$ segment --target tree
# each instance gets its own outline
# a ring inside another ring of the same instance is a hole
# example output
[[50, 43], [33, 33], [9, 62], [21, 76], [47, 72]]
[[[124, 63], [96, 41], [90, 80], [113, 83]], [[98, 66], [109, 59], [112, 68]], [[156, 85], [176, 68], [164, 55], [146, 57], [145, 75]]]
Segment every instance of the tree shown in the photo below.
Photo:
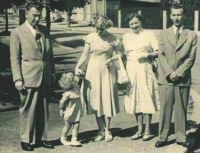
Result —
[[13, 1], [14, 0], [0, 0], [0, 8], [2, 11], [3, 12], [4, 12], [6, 24], [5, 22], [5, 32], [8, 32], [8, 12], [7, 11], [9, 7], [10, 9], [12, 5], [11, 5]]
[[5, 32], [8, 32], [8, 14], [7, 10], [13, 6], [11, 5], [17, 4], [15, 5], [20, 5], [26, 2], [24, 1], [26, 0], [16, 0], [18, 1], [14, 0], [0, 0], [0, 9], [3, 10], [3, 11], [5, 15], [5, 21], [6, 19], [5, 27]]
[[180, 0], [180, 3], [184, 5], [185, 6], [192, 8], [196, 10], [199, 10], [200, 2], [199, 0]]
[[175, 3], [179, 3], [185, 6], [190, 7], [194, 9], [197, 9], [198, 10], [200, 5], [200, 1], [198, 0], [161, 0], [161, 4], [162, 2], [163, 6], [167, 6], [170, 5], [175, 2]]
[[53, 9], [57, 9], [61, 11], [66, 11], [67, 13], [68, 27], [70, 27], [70, 23], [73, 9], [78, 8], [83, 8], [85, 5], [90, 4], [90, 0], [49, 0], [51, 1], [50, 3], [50, 7]]

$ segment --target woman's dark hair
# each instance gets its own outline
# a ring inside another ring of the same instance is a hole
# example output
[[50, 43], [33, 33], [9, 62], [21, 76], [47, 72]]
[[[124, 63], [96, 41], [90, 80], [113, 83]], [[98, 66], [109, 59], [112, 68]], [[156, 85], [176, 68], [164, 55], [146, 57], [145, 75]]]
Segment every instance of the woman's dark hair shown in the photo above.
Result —
[[179, 3], [175, 2], [173, 2], [170, 8], [170, 12], [172, 9], [183, 9], [183, 14], [185, 14], [186, 10], [184, 6]]
[[141, 21], [143, 21], [143, 18], [141, 14], [136, 13], [132, 13], [128, 15], [126, 19], [127, 22], [128, 20], [128, 22], [134, 18], [135, 17], [139, 19]]
[[28, 11], [32, 8], [34, 7], [35, 8], [38, 10], [42, 10], [43, 6], [41, 3], [42, 2], [34, 1], [30, 1], [26, 3], [26, 10]]

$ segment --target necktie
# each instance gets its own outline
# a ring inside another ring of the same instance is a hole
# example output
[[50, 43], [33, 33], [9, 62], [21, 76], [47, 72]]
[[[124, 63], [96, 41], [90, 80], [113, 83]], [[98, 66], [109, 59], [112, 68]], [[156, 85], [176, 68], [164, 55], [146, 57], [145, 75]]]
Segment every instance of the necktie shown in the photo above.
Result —
[[42, 45], [40, 40], [41, 36], [41, 35], [36, 28], [37, 27], [33, 27], [35, 31], [35, 37], [39, 50], [42, 51]]
[[40, 50], [41, 52], [42, 48], [42, 45], [40, 40], [41, 36], [41, 34], [40, 33], [36, 33], [36, 39], [38, 46], [38, 47]]
[[181, 29], [177, 28], [176, 31], [175, 38], [176, 36], [176, 44], [178, 42], [180, 34], [179, 31]]

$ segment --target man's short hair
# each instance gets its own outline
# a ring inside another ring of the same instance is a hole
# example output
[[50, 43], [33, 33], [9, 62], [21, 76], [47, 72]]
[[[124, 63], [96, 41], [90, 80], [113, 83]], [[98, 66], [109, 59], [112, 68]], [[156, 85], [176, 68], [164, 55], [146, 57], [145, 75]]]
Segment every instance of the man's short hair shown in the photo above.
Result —
[[184, 6], [179, 3], [175, 2], [173, 3], [172, 4], [170, 8], [170, 12], [172, 9], [183, 9], [183, 14], [185, 14], [186, 10]]
[[26, 3], [26, 10], [28, 11], [32, 8], [34, 7], [35, 8], [38, 10], [42, 10], [43, 6], [41, 3], [42, 2], [34, 1], [30, 1]]

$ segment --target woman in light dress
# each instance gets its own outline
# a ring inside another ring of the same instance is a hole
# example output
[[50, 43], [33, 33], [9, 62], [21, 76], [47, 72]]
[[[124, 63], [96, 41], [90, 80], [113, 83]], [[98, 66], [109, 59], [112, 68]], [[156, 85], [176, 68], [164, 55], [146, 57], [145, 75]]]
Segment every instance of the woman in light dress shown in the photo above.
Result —
[[[107, 31], [107, 28], [111, 27], [113, 23], [111, 20], [104, 16], [100, 16], [96, 18], [96, 32], [91, 33], [84, 38], [85, 44], [84, 50], [76, 66], [75, 71], [76, 75], [81, 75], [85, 74], [85, 78], [82, 85], [83, 96], [86, 103], [87, 115], [95, 114], [97, 123], [99, 128], [99, 132], [97, 136], [94, 140], [96, 142], [103, 140], [107, 141], [111, 141], [113, 138], [111, 132], [109, 131], [110, 125], [111, 117], [116, 115], [119, 111], [118, 89], [117, 84], [117, 71], [112, 61], [118, 59], [118, 54], [122, 55], [119, 49], [120, 43], [118, 39], [112, 34]], [[84, 72], [81, 67], [88, 61], [87, 65], [86, 72]], [[113, 55], [115, 51], [116, 55], [114, 57]]]
[[[128, 17], [129, 24], [131, 31], [124, 34], [122, 39], [124, 50], [124, 54], [127, 59], [126, 68], [128, 76], [130, 80], [130, 84], [128, 85], [129, 89], [124, 99], [125, 109], [127, 113], [131, 114], [135, 114], [137, 120], [138, 126], [138, 131], [132, 137], [133, 140], [143, 138], [144, 141], [150, 140], [153, 136], [150, 131], [151, 120], [154, 113], [159, 110], [159, 102], [157, 82], [155, 75], [152, 70], [151, 62], [153, 57], [157, 56], [158, 43], [156, 37], [152, 31], [149, 31], [142, 28], [142, 16], [136, 13], [131, 13]], [[145, 120], [145, 129], [143, 134], [143, 117]]]

